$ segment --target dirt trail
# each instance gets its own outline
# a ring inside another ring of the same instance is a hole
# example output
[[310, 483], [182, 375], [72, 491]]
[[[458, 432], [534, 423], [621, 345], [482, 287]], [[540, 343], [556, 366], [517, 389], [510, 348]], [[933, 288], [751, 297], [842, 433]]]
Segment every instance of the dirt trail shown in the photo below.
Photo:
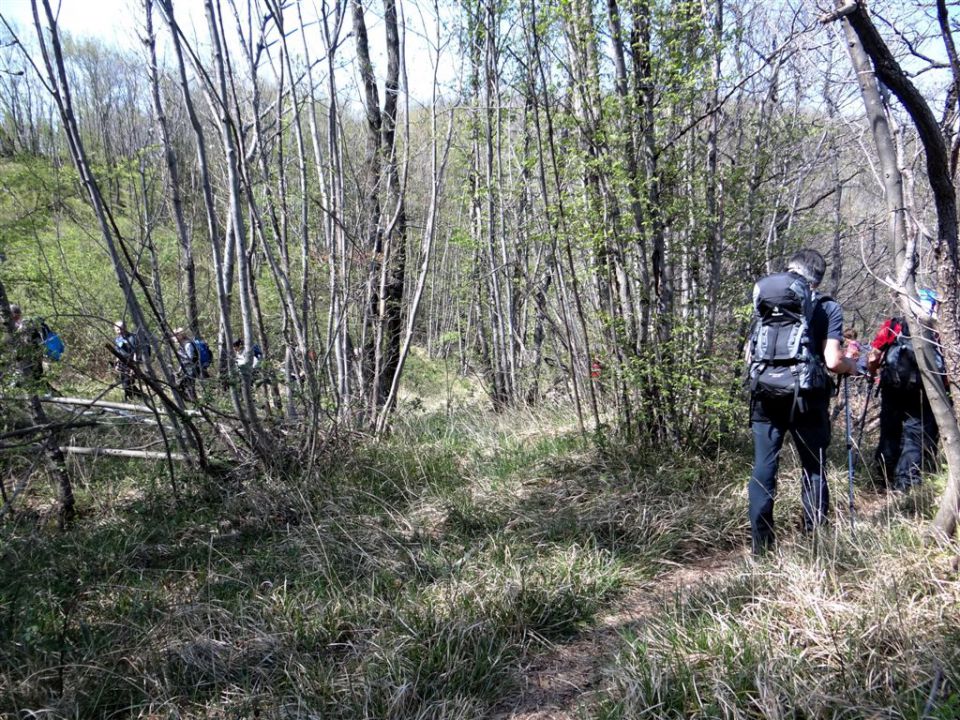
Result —
[[[535, 659], [523, 672], [520, 690], [501, 702], [493, 716], [496, 720], [577, 720], [577, 709], [584, 695], [602, 690], [602, 670], [620, 644], [619, 635], [624, 628], [637, 625], [652, 617], [667, 603], [673, 603], [705, 581], [715, 579], [743, 565], [747, 550], [740, 550], [707, 556], [676, 567], [642, 584], [625, 595], [610, 612], [600, 618], [595, 626], [586, 631], [577, 639]], [[859, 493], [856, 502], [856, 520], [868, 522], [895, 510], [895, 498], [881, 493]], [[849, 520], [845, 506], [835, 520], [839, 527], [845, 527]]]
[[520, 691], [502, 701], [493, 717], [499, 720], [576, 720], [579, 701], [584, 695], [601, 689], [602, 670], [609, 657], [619, 646], [619, 633], [625, 627], [638, 624], [651, 617], [665, 604], [675, 602], [678, 597], [704, 581], [720, 576], [737, 566], [744, 556], [743, 550], [706, 557], [673, 569], [631, 591], [606, 615], [601, 617], [596, 625], [576, 640], [536, 659], [523, 673]]

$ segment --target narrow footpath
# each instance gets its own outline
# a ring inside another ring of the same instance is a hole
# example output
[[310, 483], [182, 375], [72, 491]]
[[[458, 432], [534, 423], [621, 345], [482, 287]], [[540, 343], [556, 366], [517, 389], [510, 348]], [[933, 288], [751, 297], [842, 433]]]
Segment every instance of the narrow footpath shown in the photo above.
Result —
[[620, 645], [620, 634], [625, 629], [639, 625], [655, 615], [666, 604], [681, 601], [686, 593], [743, 565], [744, 551], [738, 551], [708, 556], [677, 567], [629, 591], [609, 613], [599, 618], [597, 624], [571, 643], [562, 645], [538, 658], [523, 670], [519, 691], [502, 701], [493, 716], [497, 720], [577, 720], [579, 706], [590, 694], [603, 691], [603, 669], [609, 657]]

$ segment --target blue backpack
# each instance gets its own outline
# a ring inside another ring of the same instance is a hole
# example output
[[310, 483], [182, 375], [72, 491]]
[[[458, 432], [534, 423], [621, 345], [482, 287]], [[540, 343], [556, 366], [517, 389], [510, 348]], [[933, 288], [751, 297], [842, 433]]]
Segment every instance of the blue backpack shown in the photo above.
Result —
[[114, 342], [117, 351], [123, 356], [124, 360], [134, 360], [137, 350], [137, 341], [134, 335], [130, 334], [128, 335], [122, 335], [115, 337]]
[[53, 361], [59, 361], [65, 351], [65, 344], [58, 334], [51, 329], [45, 322], [41, 322], [40, 331], [41, 343], [44, 347], [45, 355]]
[[194, 338], [192, 342], [196, 351], [199, 364], [201, 368], [206, 369], [212, 364], [213, 356], [208, 344], [200, 338]]

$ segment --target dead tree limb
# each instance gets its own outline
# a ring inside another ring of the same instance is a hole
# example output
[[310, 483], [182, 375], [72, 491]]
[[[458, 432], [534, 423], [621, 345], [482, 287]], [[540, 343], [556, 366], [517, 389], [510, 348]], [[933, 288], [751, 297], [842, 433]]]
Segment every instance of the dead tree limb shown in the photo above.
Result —
[[139, 459], [162, 460], [169, 460], [189, 462], [190, 458], [184, 454], [153, 451], [131, 450], [110, 448], [67, 446], [58, 448], [62, 453], [76, 455], [108, 456]]
[[[100, 408], [134, 412], [139, 413], [152, 415], [153, 411], [149, 406], [100, 400], [91, 400], [83, 398], [53, 397], [41, 398], [41, 401], [45, 403], [81, 406], [91, 408]], [[184, 409], [183, 413], [189, 416], [200, 416], [200, 412], [196, 410]]]
[[843, 6], [836, 9], [832, 12], [824, 14], [820, 18], [820, 22], [823, 24], [828, 24], [846, 17], [854, 12], [858, 9], [858, 3], [855, 1], [849, 2]]

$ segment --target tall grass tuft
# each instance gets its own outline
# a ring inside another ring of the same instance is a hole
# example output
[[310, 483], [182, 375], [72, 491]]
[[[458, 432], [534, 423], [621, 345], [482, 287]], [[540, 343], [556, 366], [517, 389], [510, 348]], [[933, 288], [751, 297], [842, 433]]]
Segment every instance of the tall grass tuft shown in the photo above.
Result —
[[[887, 502], [850, 535], [841, 516], [814, 541], [799, 538], [790, 524], [800, 510], [796, 482], [785, 467], [777, 512], [782, 554], [758, 563], [731, 560], [748, 545], [745, 488], [750, 458], [721, 449], [707, 458], [595, 443], [577, 433], [571, 418], [555, 412], [412, 414], [388, 438], [335, 447], [312, 474], [242, 475], [218, 483], [184, 476], [176, 503], [160, 468], [112, 459], [84, 467], [86, 480], [79, 485], [80, 519], [64, 536], [36, 522], [50, 492], [38, 484], [14, 518], [0, 528], [0, 717], [361, 718], [484, 718], [513, 706], [530, 684], [524, 670], [560, 649], [592, 656], [582, 667], [603, 669], [570, 717], [920, 717], [950, 717], [956, 707], [958, 627], [954, 580], [939, 569], [944, 556], [920, 541], [933, 492]], [[716, 561], [721, 569], [688, 590], [659, 592], [665, 574], [681, 566], [687, 579]]]
[[787, 543], [781, 553], [759, 562], [746, 561], [722, 578], [706, 582], [643, 623], [623, 630], [621, 647], [606, 669], [610, 689], [595, 707], [597, 718], [677, 717], [768, 718], [804, 717], [953, 718], [960, 712], [960, 630], [955, 578], [946, 576], [942, 552], [922, 545], [922, 524], [902, 517], [883, 523], [861, 523], [853, 534], [846, 527], [821, 533], [816, 542]]

